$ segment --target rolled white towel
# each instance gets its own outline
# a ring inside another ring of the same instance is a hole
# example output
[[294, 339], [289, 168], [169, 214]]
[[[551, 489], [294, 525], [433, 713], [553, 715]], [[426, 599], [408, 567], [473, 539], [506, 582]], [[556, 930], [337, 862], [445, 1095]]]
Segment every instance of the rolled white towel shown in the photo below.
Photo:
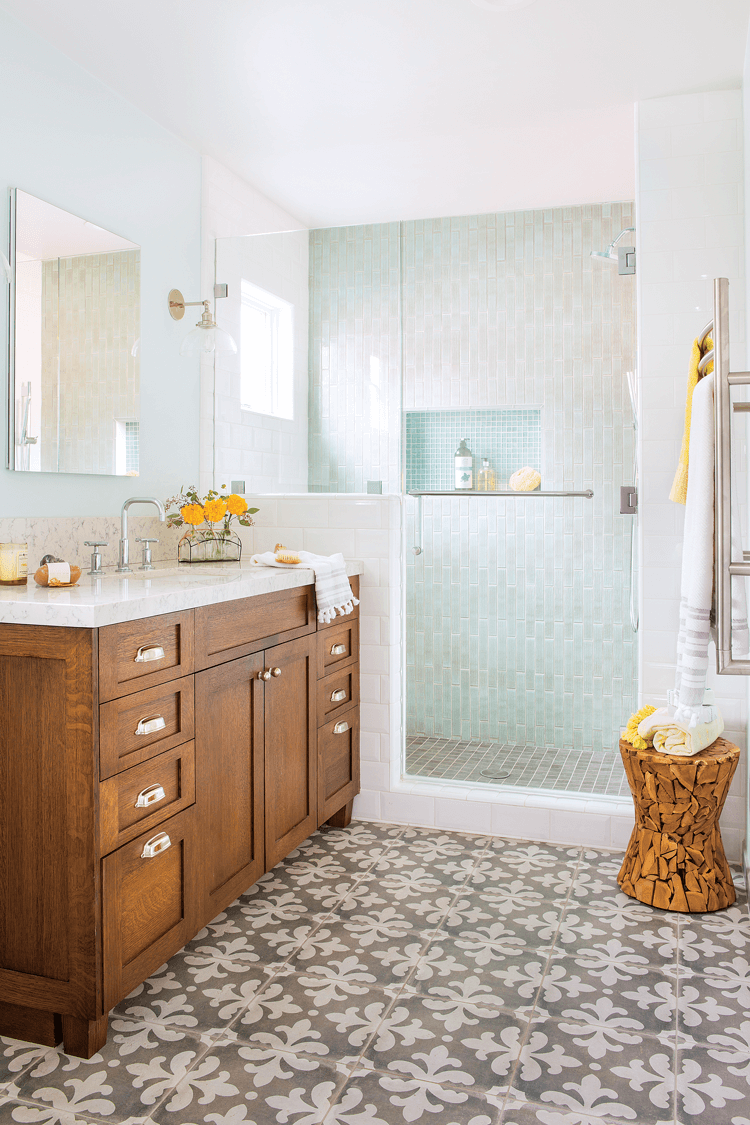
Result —
[[638, 727], [638, 733], [643, 738], [652, 738], [655, 750], [662, 753], [684, 756], [693, 756], [713, 743], [724, 730], [724, 724], [719, 710], [715, 710], [716, 718], [710, 722], [699, 722], [691, 727], [689, 722], [677, 718], [673, 707], [662, 707], [642, 720]]

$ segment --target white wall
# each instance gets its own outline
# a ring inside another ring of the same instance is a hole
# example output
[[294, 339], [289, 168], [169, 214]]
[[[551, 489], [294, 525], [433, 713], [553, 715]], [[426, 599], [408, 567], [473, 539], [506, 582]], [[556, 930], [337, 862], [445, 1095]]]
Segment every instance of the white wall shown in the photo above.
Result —
[[[272, 479], [286, 479], [289, 490], [306, 487], [297, 474], [286, 472], [285, 447], [280, 435], [290, 436], [289, 426], [267, 425], [255, 415], [240, 416], [237, 391], [232, 384], [232, 372], [211, 359], [203, 359], [201, 368], [200, 449], [200, 492], [229, 481], [217, 480], [216, 473], [228, 471], [235, 478], [245, 478], [248, 492], [261, 490]], [[204, 156], [202, 175], [202, 296], [212, 295], [218, 239], [301, 229], [304, 225], [214, 159]], [[290, 430], [296, 441], [307, 443], [306, 398], [303, 394], [300, 404], [304, 403], [304, 418], [298, 410], [298, 425]], [[221, 326], [226, 316], [220, 299], [217, 303], [217, 321]], [[233, 334], [237, 331], [230, 312], [225, 327]], [[289, 267], [300, 286], [299, 265]], [[261, 454], [259, 466], [250, 456], [254, 453]], [[215, 461], [215, 421], [218, 425]], [[302, 265], [306, 284], [307, 260]]]
[[[131, 240], [142, 247], [141, 470], [137, 492], [164, 497], [198, 472], [199, 371], [197, 361], [182, 359], [177, 352], [185, 329], [167, 314], [167, 293], [175, 286], [187, 292], [197, 290], [200, 276], [200, 159], [198, 154], [14, 19], [0, 11], [0, 178], [2, 229], [7, 229], [7, 189], [13, 185]], [[131, 479], [99, 476], [13, 473], [5, 469], [6, 400], [3, 394], [0, 418], [0, 516], [117, 514], [123, 500], [135, 491]], [[6, 302], [1, 301], [0, 330], [5, 334]]]
[[[742, 95], [739, 89], [657, 99], [639, 103], [637, 117], [637, 193], [636, 198], [640, 344], [641, 420], [640, 520], [642, 529], [640, 702], [662, 705], [674, 680], [680, 588], [684, 508], [668, 500], [679, 453], [683, 427], [688, 362], [692, 341], [712, 316], [712, 278], [723, 275], [730, 280], [730, 338], [733, 367], [741, 367], [745, 356], [745, 281], [743, 141]], [[747, 686], [742, 677], [716, 676], [712, 647], [708, 683], [713, 688], [725, 722], [725, 736], [744, 748], [746, 744]], [[744, 781], [746, 765], [744, 754], [720, 823], [728, 853], [737, 859], [744, 827]]]

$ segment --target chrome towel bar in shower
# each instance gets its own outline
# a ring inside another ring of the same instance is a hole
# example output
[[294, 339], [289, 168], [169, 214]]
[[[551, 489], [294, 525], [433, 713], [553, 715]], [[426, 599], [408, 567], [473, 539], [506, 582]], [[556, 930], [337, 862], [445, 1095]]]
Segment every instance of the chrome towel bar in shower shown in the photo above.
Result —
[[482, 490], [408, 490], [407, 495], [417, 498], [418, 506], [416, 524], [416, 543], [412, 548], [413, 553], [418, 556], [423, 552], [423, 513], [422, 498], [426, 496], [431, 497], [451, 497], [455, 498], [476, 497], [489, 499], [528, 498], [536, 497], [547, 498], [581, 498], [592, 499], [594, 495], [593, 490], [573, 491], [524, 491], [502, 490], [483, 491]]

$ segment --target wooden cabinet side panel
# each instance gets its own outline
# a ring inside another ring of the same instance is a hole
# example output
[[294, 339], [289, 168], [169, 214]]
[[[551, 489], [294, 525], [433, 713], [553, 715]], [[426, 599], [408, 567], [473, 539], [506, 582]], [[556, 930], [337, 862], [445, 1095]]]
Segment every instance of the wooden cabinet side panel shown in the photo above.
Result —
[[270, 869], [317, 828], [316, 667], [316, 635], [295, 640], [265, 651], [266, 666], [270, 669], [279, 668], [281, 673], [266, 683], [265, 698], [266, 869]]
[[196, 797], [200, 815], [199, 842], [201, 861], [200, 925], [208, 921], [259, 878], [264, 869], [263, 824], [264, 788], [263, 763], [263, 681], [257, 677], [264, 667], [262, 654], [254, 654], [196, 674]]
[[101, 1012], [99, 927], [100, 891], [95, 858], [97, 823], [95, 756], [98, 731], [95, 705], [97, 666], [96, 633], [90, 630], [2, 624], [0, 628], [0, 992], [6, 1002], [45, 1008], [54, 996], [58, 1011], [93, 1019]]

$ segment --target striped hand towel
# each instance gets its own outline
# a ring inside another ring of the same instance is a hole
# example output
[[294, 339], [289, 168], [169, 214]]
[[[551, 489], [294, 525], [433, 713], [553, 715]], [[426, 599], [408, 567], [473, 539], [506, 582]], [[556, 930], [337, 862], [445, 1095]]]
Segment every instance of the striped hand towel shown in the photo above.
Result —
[[286, 569], [308, 568], [314, 570], [316, 599], [318, 610], [318, 621], [325, 624], [333, 620], [336, 616], [350, 614], [359, 600], [354, 597], [346, 572], [344, 558], [341, 553], [335, 553], [329, 557], [299, 550], [300, 563], [295, 565], [279, 562], [272, 551], [254, 555], [250, 558], [252, 563]]
[[[679, 630], [675, 686], [676, 707], [675, 718], [693, 728], [700, 720], [708, 666], [708, 648], [711, 637], [710, 616], [712, 604], [714, 567], [714, 374], [705, 376], [695, 388], [692, 398], [692, 413], [690, 431], [690, 461], [684, 529]], [[732, 601], [732, 652], [736, 657], [748, 652], [748, 624], [744, 582], [734, 582]]]

